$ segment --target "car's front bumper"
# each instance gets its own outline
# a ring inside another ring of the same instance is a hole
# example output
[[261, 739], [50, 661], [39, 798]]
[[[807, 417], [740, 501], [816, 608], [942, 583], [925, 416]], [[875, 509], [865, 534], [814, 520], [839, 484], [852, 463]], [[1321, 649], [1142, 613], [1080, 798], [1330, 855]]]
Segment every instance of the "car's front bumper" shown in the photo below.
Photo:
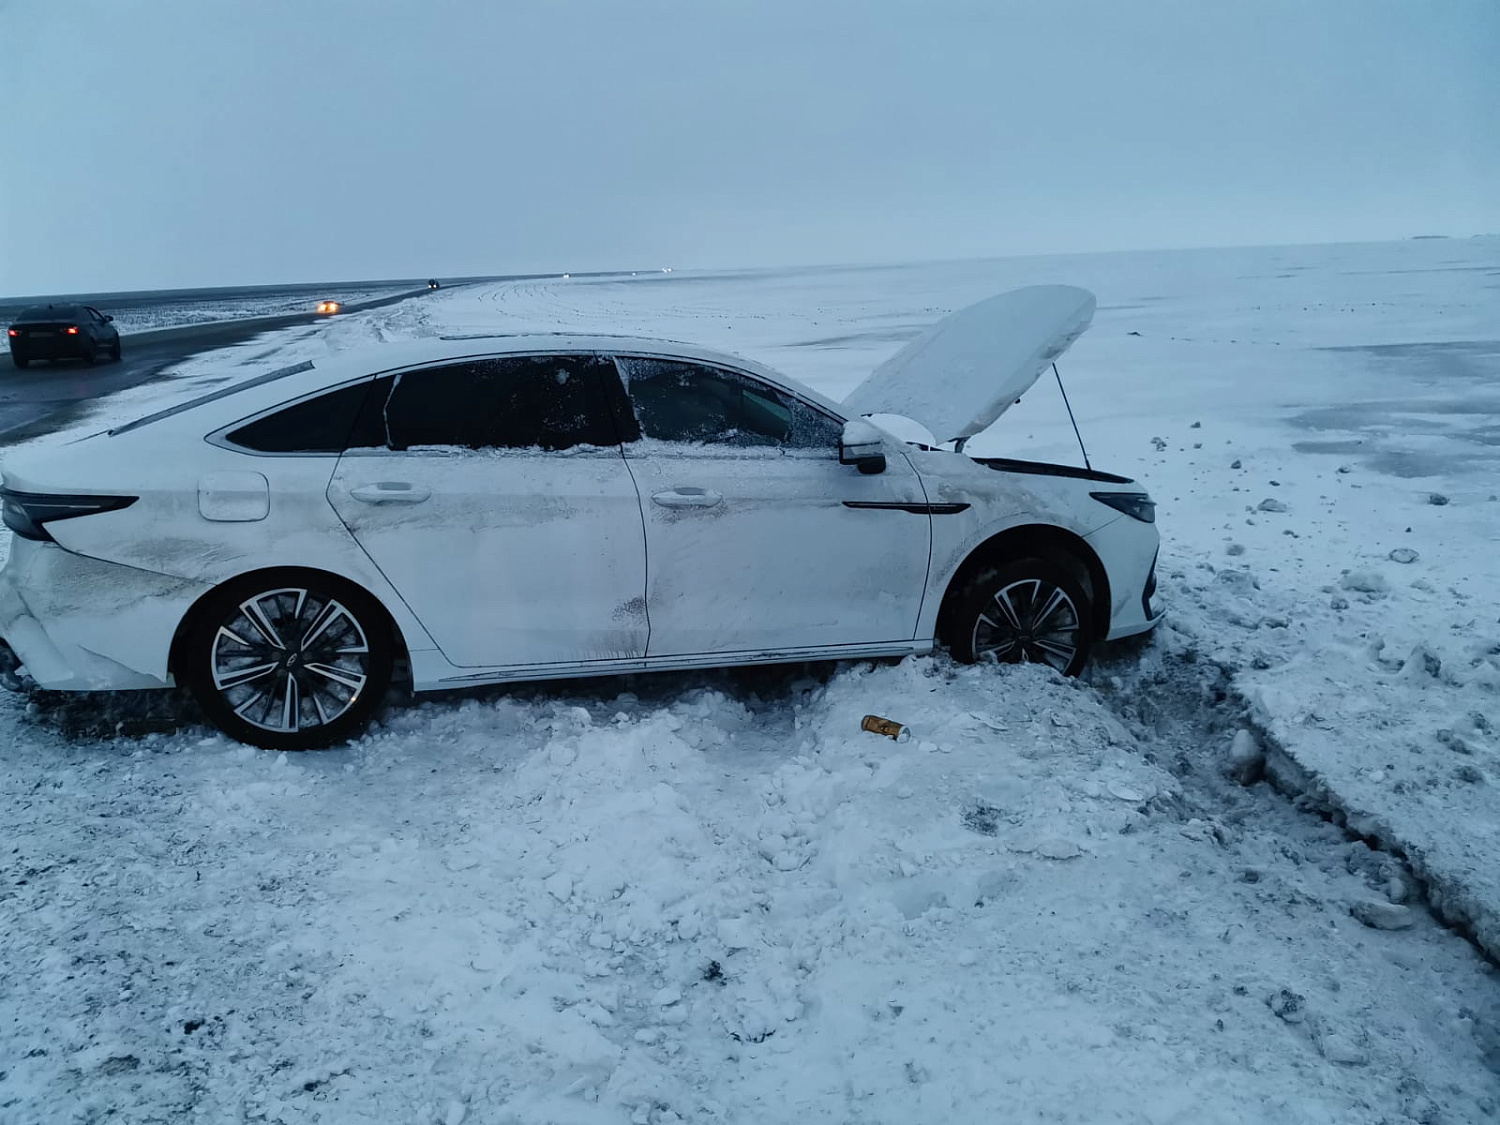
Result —
[[166, 687], [171, 683], [168, 666], [173, 635], [186, 610], [207, 587], [147, 571], [77, 555], [54, 545], [16, 539], [0, 576], [0, 638], [11, 657], [0, 654], [0, 667], [8, 666], [8, 674], [0, 674], [0, 683], [54, 690], [99, 691]]
[[0, 687], [14, 692], [26, 692], [37, 686], [25, 671], [24, 664], [7, 642], [0, 638]]
[[1160, 538], [1155, 526], [1127, 516], [1121, 516], [1085, 537], [1105, 567], [1110, 587], [1110, 618], [1105, 640], [1115, 640], [1149, 631], [1158, 624], [1165, 612], [1156, 590], [1155, 572]]

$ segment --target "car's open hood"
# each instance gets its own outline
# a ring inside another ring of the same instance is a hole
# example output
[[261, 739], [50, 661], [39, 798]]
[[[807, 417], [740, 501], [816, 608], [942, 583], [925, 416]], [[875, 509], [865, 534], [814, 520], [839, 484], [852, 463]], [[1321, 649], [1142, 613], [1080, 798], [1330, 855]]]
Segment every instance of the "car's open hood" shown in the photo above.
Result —
[[841, 404], [849, 417], [882, 412], [906, 416], [925, 425], [942, 442], [971, 437], [992, 425], [1089, 326], [1097, 303], [1091, 292], [1071, 286], [1036, 286], [1014, 290], [985, 300], [947, 316], [872, 372]]

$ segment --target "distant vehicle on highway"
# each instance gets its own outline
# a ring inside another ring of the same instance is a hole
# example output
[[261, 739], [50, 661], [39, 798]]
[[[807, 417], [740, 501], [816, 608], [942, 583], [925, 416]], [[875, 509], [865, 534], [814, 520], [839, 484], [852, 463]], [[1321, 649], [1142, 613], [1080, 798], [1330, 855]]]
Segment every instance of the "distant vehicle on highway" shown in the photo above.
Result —
[[436, 279], [429, 279], [426, 286], [431, 290], [436, 290], [441, 287], [439, 283]]
[[316, 312], [322, 315], [333, 315], [339, 313], [342, 308], [341, 302], [333, 300], [325, 300], [319, 302]]
[[120, 336], [112, 323], [113, 318], [91, 307], [74, 305], [39, 305], [24, 309], [8, 329], [8, 338], [13, 364], [23, 370], [34, 360], [78, 359], [91, 366], [102, 355], [115, 362], [121, 358]]

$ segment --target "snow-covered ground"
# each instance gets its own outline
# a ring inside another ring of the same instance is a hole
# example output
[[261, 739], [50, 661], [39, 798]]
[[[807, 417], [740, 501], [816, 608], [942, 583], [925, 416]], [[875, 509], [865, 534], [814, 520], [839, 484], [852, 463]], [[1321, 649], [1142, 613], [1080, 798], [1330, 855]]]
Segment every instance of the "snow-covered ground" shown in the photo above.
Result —
[[[1471, 908], [1482, 939], [1500, 871], [1500, 628], [1491, 555], [1500, 517], [1495, 377], [1500, 366], [1500, 239], [636, 278], [479, 286], [258, 340], [184, 365], [177, 383], [138, 388], [103, 405], [82, 427], [138, 412], [165, 394], [392, 336], [546, 328], [659, 334], [726, 348], [777, 365], [836, 397], [939, 314], [1011, 286], [1055, 280], [1094, 289], [1101, 312], [1062, 367], [1094, 464], [1145, 479], [1158, 500], [1170, 625], [1151, 644], [1110, 654], [1084, 684], [1037, 669], [966, 670], [939, 658], [876, 666], [578, 683], [483, 694], [404, 708], [351, 748], [293, 759], [239, 748], [202, 728], [121, 738], [88, 706], [43, 713], [0, 700], [0, 789], [7, 844], [0, 857], [0, 1121], [178, 1120], [584, 1122], [753, 1121], [1482, 1122], [1500, 1117], [1500, 981], [1470, 943], [1434, 923], [1404, 866], [1268, 790], [1226, 778], [1235, 729], [1254, 721], [1378, 833], [1420, 850], [1418, 866]], [[1066, 458], [1072, 439], [1059, 400], [1042, 384], [971, 451]], [[870, 711], [909, 723], [916, 738], [898, 745], [858, 729]]]

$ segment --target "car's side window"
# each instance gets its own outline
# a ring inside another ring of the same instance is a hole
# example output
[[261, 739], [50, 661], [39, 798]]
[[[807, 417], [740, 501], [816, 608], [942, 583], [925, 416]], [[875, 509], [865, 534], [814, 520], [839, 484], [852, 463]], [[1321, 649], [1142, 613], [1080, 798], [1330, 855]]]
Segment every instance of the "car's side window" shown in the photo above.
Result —
[[[301, 401], [260, 418], [226, 434], [225, 440], [244, 449], [267, 453], [341, 453], [348, 448], [385, 445], [384, 429], [378, 409], [373, 413], [364, 410], [367, 399], [375, 398], [379, 391], [367, 380]], [[374, 421], [380, 427], [376, 435], [360, 435], [357, 430], [370, 428], [360, 423], [362, 419]], [[384, 390], [390, 390], [387, 379]]]
[[840, 427], [833, 418], [769, 385], [733, 371], [691, 361], [620, 357], [618, 361], [641, 433], [645, 438], [677, 443], [832, 450], [838, 446]]
[[544, 355], [481, 359], [400, 373], [384, 410], [390, 448], [397, 451], [425, 447], [455, 447], [469, 449], [535, 449], [558, 451], [581, 445], [609, 446], [618, 444], [614, 421], [603, 392], [603, 376], [616, 377], [610, 360], [592, 355]]

